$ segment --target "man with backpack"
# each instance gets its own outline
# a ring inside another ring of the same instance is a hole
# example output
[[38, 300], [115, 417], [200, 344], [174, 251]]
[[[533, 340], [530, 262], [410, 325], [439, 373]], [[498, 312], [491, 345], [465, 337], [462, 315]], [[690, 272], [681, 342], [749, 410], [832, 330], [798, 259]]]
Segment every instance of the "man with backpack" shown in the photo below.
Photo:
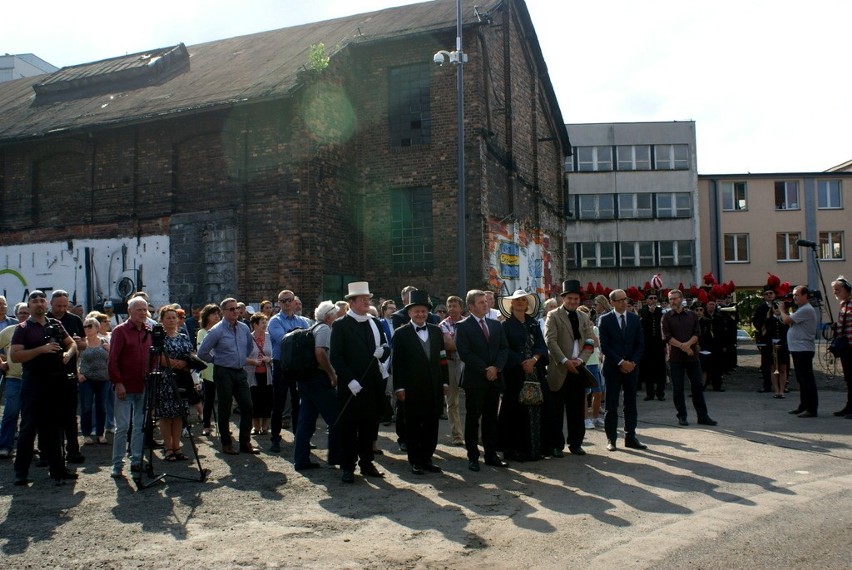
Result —
[[293, 430], [298, 425], [299, 401], [297, 390], [296, 378], [291, 374], [287, 373], [282, 365], [281, 354], [282, 341], [287, 333], [298, 328], [307, 329], [311, 326], [307, 319], [295, 314], [296, 309], [294, 292], [290, 290], [282, 290], [277, 297], [280, 311], [269, 320], [268, 330], [272, 344], [273, 401], [271, 414], [270, 437], [271, 441], [270, 452], [280, 452], [280, 447], [283, 412], [286, 406], [288, 393], [291, 398], [291, 413]]

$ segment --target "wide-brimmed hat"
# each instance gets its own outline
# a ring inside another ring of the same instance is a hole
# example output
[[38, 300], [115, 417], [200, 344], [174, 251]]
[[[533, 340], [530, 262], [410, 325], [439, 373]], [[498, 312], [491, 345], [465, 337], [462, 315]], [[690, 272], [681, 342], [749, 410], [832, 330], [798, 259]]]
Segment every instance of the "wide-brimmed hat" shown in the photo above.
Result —
[[567, 280], [563, 281], [561, 296], [571, 293], [582, 294], [582, 288], [579, 280]]
[[426, 291], [414, 290], [409, 293], [409, 303], [403, 309], [407, 312], [411, 307], [418, 306], [425, 306], [430, 312], [433, 307], [428, 294]]
[[348, 284], [348, 294], [343, 298], [348, 299], [358, 296], [367, 295], [372, 299], [372, 294], [369, 290], [369, 286], [368, 282], [364, 281], [362, 282], [354, 282]]
[[527, 298], [527, 303], [526, 314], [534, 317], [538, 315], [540, 309], [541, 301], [539, 297], [536, 293], [529, 293], [520, 289], [514, 292], [511, 296], [500, 297], [498, 303], [499, 310], [504, 317], [508, 318], [512, 316], [511, 305], [512, 300], [523, 298]]

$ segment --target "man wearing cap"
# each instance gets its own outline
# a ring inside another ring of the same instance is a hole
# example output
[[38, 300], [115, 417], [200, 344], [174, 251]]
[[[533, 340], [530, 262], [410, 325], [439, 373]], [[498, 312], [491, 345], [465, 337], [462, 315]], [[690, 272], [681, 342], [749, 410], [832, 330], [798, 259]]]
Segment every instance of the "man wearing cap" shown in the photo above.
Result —
[[773, 285], [768, 284], [764, 286], [763, 295], [764, 301], [756, 308], [751, 321], [755, 331], [755, 340], [761, 355], [760, 369], [763, 383], [759, 392], [764, 393], [772, 391], [773, 352], [774, 348], [771, 335], [766, 326], [768, 321], [774, 318], [774, 305], [776, 293]]
[[551, 400], [553, 408], [549, 416], [552, 422], [550, 439], [554, 446], [553, 457], [562, 457], [566, 439], [562, 432], [563, 418], [567, 418], [567, 440], [570, 452], [575, 455], [586, 455], [581, 446], [585, 435], [586, 381], [582, 369], [584, 361], [581, 357], [581, 350], [587, 340], [598, 342], [590, 319], [585, 313], [577, 311], [581, 301], [581, 288], [579, 280], [565, 280], [562, 289], [562, 306], [548, 314], [545, 326], [545, 340], [549, 353], [549, 363], [547, 371], [547, 381], [552, 396]]
[[117, 326], [124, 320], [118, 314], [114, 313], [114, 306], [112, 301], [106, 300], [103, 304], [103, 311], [109, 318], [110, 331], [112, 330]]
[[645, 445], [640, 443], [635, 433], [638, 421], [636, 398], [638, 373], [637, 366], [641, 360], [644, 348], [644, 335], [639, 317], [627, 308], [627, 295], [623, 289], [614, 289], [608, 297], [614, 309], [602, 316], [599, 325], [601, 350], [604, 356], [603, 370], [606, 383], [606, 405], [605, 428], [609, 451], [616, 451], [619, 400], [622, 390], [624, 394], [624, 415], [625, 447], [635, 449], [647, 449]]
[[440, 473], [441, 468], [433, 464], [432, 457], [437, 445], [440, 416], [443, 410], [444, 397], [448, 390], [449, 379], [443, 335], [437, 325], [427, 323], [427, 317], [432, 306], [427, 293], [419, 290], [411, 292], [408, 303], [405, 307], [411, 321], [397, 329], [393, 345], [392, 367], [395, 397], [406, 406], [407, 451], [412, 473], [422, 474], [426, 471]]
[[298, 328], [307, 329], [311, 326], [307, 319], [295, 314], [296, 309], [294, 292], [290, 290], [281, 290], [276, 298], [280, 311], [270, 319], [267, 329], [272, 343], [273, 398], [271, 414], [270, 437], [271, 442], [270, 451], [276, 453], [280, 451], [282, 420], [287, 403], [289, 393], [291, 402], [291, 424], [294, 433], [298, 426], [299, 400], [296, 379], [288, 376], [284, 370], [281, 360], [281, 347], [284, 336], [289, 332]]
[[357, 460], [362, 475], [373, 477], [385, 476], [374, 465], [373, 443], [378, 435], [379, 418], [387, 402], [385, 397], [386, 373], [381, 365], [390, 356], [391, 351], [378, 320], [369, 314], [371, 295], [368, 282], [353, 282], [348, 285], [348, 293], [345, 297], [349, 305], [348, 313], [333, 323], [330, 347], [331, 363], [338, 376], [338, 399], [341, 410], [335, 426], [340, 433], [342, 482], [354, 483], [354, 469]]
[[639, 316], [643, 332], [644, 350], [639, 371], [640, 384], [644, 384], [646, 392], [645, 401], [650, 401], [656, 398], [660, 401], [665, 401], [666, 371], [666, 344], [662, 337], [660, 323], [662, 316], [662, 311], [658, 304], [658, 291], [650, 288], [646, 293], [646, 304], [641, 310]]
[[484, 291], [475, 289], [467, 292], [466, 299], [470, 316], [459, 323], [456, 329], [456, 345], [460, 356], [465, 365], [464, 385], [466, 413], [464, 434], [470, 471], [480, 471], [478, 442], [481, 417], [482, 437], [486, 465], [498, 467], [509, 467], [496, 453], [498, 442], [497, 421], [500, 396], [503, 388], [502, 372], [506, 365], [509, 350], [505, 333], [497, 321], [487, 318], [489, 308]]

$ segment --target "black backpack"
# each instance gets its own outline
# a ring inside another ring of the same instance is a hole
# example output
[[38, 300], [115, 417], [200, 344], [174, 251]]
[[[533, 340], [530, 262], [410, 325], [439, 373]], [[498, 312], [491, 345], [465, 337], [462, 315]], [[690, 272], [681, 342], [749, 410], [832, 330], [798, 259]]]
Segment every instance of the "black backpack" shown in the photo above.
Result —
[[321, 322], [307, 329], [301, 328], [294, 329], [283, 336], [281, 347], [281, 363], [284, 371], [292, 375], [303, 376], [317, 369], [318, 363], [315, 354], [315, 345], [314, 330]]

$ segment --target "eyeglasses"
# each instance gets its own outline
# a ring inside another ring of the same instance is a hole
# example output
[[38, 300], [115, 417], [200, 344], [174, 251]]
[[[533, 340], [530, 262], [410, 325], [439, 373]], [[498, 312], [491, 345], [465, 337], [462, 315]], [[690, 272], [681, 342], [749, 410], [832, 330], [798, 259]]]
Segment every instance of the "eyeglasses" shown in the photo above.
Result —
[[29, 300], [32, 300], [40, 298], [41, 299], [46, 299], [46, 294], [42, 292], [34, 292], [29, 295]]
[[288, 303], [293, 301], [295, 299], [293, 298], [279, 298], [278, 301], [280, 303]]
[[234, 306], [233, 307], [229, 307], [224, 309], [224, 311], [227, 311], [234, 312], [238, 311], [238, 307]]
[[623, 298], [613, 299], [611, 300], [614, 302], [618, 302], [627, 300], [627, 297], [621, 297]]

